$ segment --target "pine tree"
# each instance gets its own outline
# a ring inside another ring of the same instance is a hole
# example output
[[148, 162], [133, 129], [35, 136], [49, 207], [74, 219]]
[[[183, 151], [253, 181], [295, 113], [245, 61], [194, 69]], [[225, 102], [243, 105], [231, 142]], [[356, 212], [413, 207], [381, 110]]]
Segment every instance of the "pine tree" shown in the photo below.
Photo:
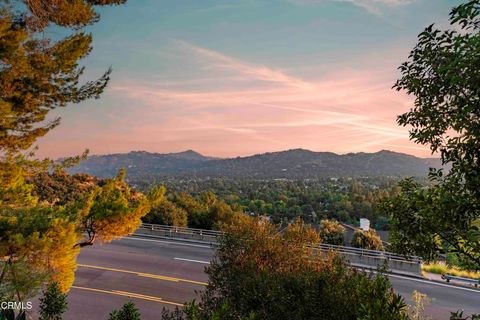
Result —
[[62, 315], [67, 309], [68, 304], [67, 301], [67, 295], [61, 292], [60, 288], [57, 282], [51, 282], [45, 292], [44, 290], [43, 296], [40, 300], [40, 320], [62, 320]]
[[[56, 201], [44, 202], [35, 191], [31, 178], [42, 173], [47, 174], [58, 167], [50, 161], [35, 159], [33, 154], [28, 152], [39, 138], [46, 134], [60, 123], [59, 118], [47, 122], [49, 112], [57, 108], [69, 106], [93, 98], [99, 98], [109, 80], [110, 69], [98, 78], [84, 83], [79, 82], [85, 69], [79, 62], [91, 52], [92, 35], [82, 29], [100, 19], [94, 8], [98, 6], [121, 4], [127, 0], [10, 0], [0, 2], [0, 254], [1, 259], [0, 296], [22, 300], [35, 296], [43, 284], [57, 280], [59, 291], [66, 292], [73, 282], [77, 256], [82, 243], [91, 244], [96, 240], [108, 241], [132, 232], [141, 223], [140, 219], [160, 196], [157, 191], [147, 196], [129, 189], [124, 180], [124, 173], [101, 186], [94, 186], [93, 191], [80, 192], [73, 203], [56, 204]], [[63, 38], [47, 38], [49, 27], [63, 28], [61, 34], [68, 34]], [[81, 238], [86, 232], [91, 236], [83, 243]]]
[[[79, 80], [85, 69], [78, 62], [90, 53], [92, 38], [90, 34], [83, 32], [80, 28], [98, 21], [99, 17], [94, 9], [95, 5], [123, 4], [126, 0], [80, 0], [76, 1], [56, 0], [14, 0], [12, 1], [2, 1], [0, 5], [0, 152], [15, 152], [30, 148], [38, 138], [43, 136], [60, 123], [59, 118], [46, 122], [46, 116], [52, 110], [58, 107], [64, 107], [70, 103], [78, 103], [90, 98], [98, 98], [108, 84], [110, 69], [97, 79], [81, 84]], [[51, 25], [72, 28], [74, 32], [62, 39], [55, 41], [38, 34]], [[26, 9], [20, 12], [18, 8]]]

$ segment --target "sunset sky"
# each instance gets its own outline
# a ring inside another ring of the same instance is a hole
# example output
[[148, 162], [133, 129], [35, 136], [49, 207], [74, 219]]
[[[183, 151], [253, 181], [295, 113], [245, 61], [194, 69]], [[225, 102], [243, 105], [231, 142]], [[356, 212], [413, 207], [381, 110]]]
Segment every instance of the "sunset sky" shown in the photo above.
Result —
[[339, 153], [358, 152], [373, 152], [386, 149], [422, 156], [429, 156], [427, 148], [409, 142], [407, 129], [396, 126], [396, 116], [410, 108], [412, 99], [391, 89], [399, 75], [396, 69], [406, 58], [423, 28], [434, 22], [445, 29], [450, 8], [462, 1], [446, 0], [219, 0], [129, 0], [127, 5], [103, 9], [101, 22], [90, 28], [94, 36], [94, 50], [84, 63], [87, 67], [87, 80], [99, 76], [109, 65], [113, 67], [112, 81], [100, 100], [92, 100], [54, 112], [62, 118], [62, 124], [39, 142], [39, 155], [53, 158], [78, 154], [87, 148], [94, 154], [116, 153], [142, 150], [153, 152], [173, 152], [191, 149], [207, 155], [227, 157], [298, 148]]

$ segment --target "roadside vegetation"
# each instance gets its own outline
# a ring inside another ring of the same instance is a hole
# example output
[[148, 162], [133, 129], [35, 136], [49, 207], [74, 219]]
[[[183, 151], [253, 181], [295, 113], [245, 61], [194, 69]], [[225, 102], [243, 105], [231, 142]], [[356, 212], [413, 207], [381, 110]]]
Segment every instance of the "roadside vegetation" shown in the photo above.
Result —
[[214, 315], [221, 319], [374, 319], [408, 319], [407, 307], [402, 298], [393, 291], [387, 279], [382, 276], [369, 276], [351, 269], [333, 252], [315, 253], [309, 245], [320, 242], [320, 234], [300, 221], [289, 225], [281, 235], [273, 224], [256, 219], [250, 219], [239, 223], [231, 224], [225, 228], [226, 234], [221, 240], [213, 261], [206, 271], [209, 276], [209, 283], [199, 302], [191, 302], [185, 309], [185, 314], [166, 312], [163, 319], [215, 319]]
[[446, 274], [450, 274], [450, 275], [462, 277], [474, 279], [480, 279], [480, 272], [471, 271], [459, 269], [458, 267], [452, 267], [447, 265], [443, 263], [437, 262], [437, 263], [422, 264], [422, 269], [425, 273], [426, 272], [443, 275]]

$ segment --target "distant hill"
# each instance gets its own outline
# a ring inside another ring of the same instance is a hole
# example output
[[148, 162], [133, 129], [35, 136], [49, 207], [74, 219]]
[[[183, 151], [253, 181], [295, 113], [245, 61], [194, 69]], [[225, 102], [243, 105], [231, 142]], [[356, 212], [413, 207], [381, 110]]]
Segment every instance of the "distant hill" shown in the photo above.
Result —
[[427, 176], [429, 166], [438, 167], [442, 164], [436, 159], [426, 159], [400, 153], [385, 150], [374, 153], [352, 153], [341, 155], [329, 152], [317, 152], [301, 149], [296, 149], [287, 151], [267, 153], [245, 157], [222, 159], [206, 157], [192, 150], [178, 153], [161, 154], [138, 151], [122, 154], [92, 156], [70, 171], [74, 173], [82, 172], [92, 174], [101, 177], [113, 177], [120, 168], [126, 168], [128, 176], [132, 178], [173, 176], [178, 177], [187, 177], [191, 176], [202, 177], [253, 178], [287, 178], [291, 179], [308, 178], [398, 176]]

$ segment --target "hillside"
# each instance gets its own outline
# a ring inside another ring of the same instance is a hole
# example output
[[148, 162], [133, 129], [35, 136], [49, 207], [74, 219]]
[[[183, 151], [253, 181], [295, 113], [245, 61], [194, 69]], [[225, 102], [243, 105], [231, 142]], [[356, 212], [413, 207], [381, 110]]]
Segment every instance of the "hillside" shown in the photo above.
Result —
[[405, 154], [385, 150], [374, 153], [351, 153], [343, 155], [327, 152], [317, 152], [301, 149], [295, 149], [286, 151], [261, 154], [252, 156], [227, 159], [221, 159], [206, 157], [192, 150], [179, 153], [160, 154], [138, 151], [122, 154], [115, 154], [90, 157], [78, 166], [70, 170], [73, 173], [87, 173], [102, 177], [111, 177], [122, 167], [127, 168], [128, 176], [132, 178], [173, 176], [180, 177], [194, 176], [199, 177], [257, 178], [314, 178], [376, 176], [425, 176], [430, 166], [439, 166], [438, 159], [424, 159]]

